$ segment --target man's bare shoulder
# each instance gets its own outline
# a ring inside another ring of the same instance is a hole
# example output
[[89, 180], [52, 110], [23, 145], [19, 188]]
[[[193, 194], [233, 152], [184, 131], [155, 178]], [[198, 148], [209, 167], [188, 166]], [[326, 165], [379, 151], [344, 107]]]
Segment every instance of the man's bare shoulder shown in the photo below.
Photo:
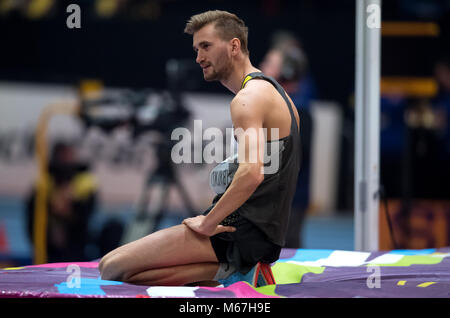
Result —
[[272, 93], [271, 94], [270, 88], [271, 84], [261, 80], [252, 80], [247, 83], [245, 87], [238, 92], [231, 102], [231, 113], [232, 119], [235, 125], [245, 121], [245, 122], [249, 122], [257, 123], [261, 126], [268, 108], [264, 105], [269, 105]]
[[261, 108], [262, 104], [269, 102], [273, 96], [274, 93], [272, 84], [264, 80], [252, 80], [247, 82], [245, 87], [239, 91], [233, 99], [231, 103], [232, 107], [243, 106], [249, 106], [249, 108], [256, 107]]
[[242, 95], [245, 96], [249, 96], [253, 98], [257, 98], [264, 99], [273, 95], [275, 91], [273, 85], [267, 81], [266, 80], [258, 79], [254, 79], [247, 82], [244, 88], [240, 90], [236, 96]]

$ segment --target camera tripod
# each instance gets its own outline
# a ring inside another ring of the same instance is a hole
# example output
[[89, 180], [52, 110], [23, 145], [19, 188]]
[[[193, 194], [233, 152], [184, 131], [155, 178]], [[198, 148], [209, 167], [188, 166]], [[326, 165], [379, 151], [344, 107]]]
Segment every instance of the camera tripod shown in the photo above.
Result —
[[[121, 245], [138, 239], [155, 231], [162, 219], [164, 212], [167, 211], [167, 207], [171, 186], [175, 186], [180, 195], [184, 205], [187, 209], [190, 216], [195, 216], [195, 211], [192, 202], [185, 188], [176, 176], [175, 167], [170, 155], [171, 151], [171, 141], [164, 143], [158, 143], [157, 148], [158, 165], [153, 173], [149, 173], [145, 179], [142, 191], [139, 199], [137, 213], [135, 219], [126, 227], [125, 232], [122, 238]], [[151, 203], [152, 211], [149, 211], [150, 195], [154, 190], [159, 190], [155, 200]]]

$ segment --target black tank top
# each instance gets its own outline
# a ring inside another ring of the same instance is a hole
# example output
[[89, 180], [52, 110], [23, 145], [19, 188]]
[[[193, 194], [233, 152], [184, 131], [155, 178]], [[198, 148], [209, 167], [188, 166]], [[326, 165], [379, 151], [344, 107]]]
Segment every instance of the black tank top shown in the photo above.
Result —
[[[242, 84], [243, 89], [249, 80], [260, 79], [270, 82], [284, 99], [290, 112], [291, 120], [290, 135], [280, 139], [267, 141], [266, 145], [264, 170], [264, 179], [247, 201], [231, 215], [231, 219], [237, 214], [247, 219], [254, 224], [267, 235], [270, 241], [280, 246], [284, 246], [293, 197], [295, 193], [298, 174], [300, 167], [300, 137], [297, 123], [292, 106], [284, 90], [278, 82], [260, 72], [247, 74]], [[217, 194], [213, 200], [213, 205], [207, 210], [210, 210], [220, 198], [231, 183], [238, 166], [236, 154], [226, 159], [212, 170], [210, 176], [210, 185]], [[278, 160], [278, 165], [274, 163], [273, 159]]]

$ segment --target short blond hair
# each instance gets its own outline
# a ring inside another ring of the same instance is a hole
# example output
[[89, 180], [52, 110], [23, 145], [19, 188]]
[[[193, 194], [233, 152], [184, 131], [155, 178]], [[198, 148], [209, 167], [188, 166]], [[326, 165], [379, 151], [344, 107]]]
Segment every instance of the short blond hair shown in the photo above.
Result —
[[194, 15], [187, 21], [184, 32], [191, 35], [199, 30], [207, 24], [214, 23], [215, 28], [219, 35], [222, 39], [228, 41], [234, 38], [239, 38], [241, 45], [241, 51], [246, 54], [249, 55], [248, 44], [248, 29], [243, 20], [237, 17], [236, 15], [226, 11], [217, 10], [213, 10]]

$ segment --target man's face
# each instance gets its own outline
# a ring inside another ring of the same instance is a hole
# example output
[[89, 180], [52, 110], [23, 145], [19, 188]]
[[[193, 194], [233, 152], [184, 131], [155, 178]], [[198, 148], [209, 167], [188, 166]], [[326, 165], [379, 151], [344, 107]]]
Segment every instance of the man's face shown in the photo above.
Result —
[[200, 65], [203, 70], [204, 79], [207, 81], [221, 80], [227, 78], [231, 72], [232, 68], [231, 59], [231, 48], [230, 43], [220, 38], [213, 24], [208, 24], [193, 34], [193, 47], [197, 54], [196, 62]]

